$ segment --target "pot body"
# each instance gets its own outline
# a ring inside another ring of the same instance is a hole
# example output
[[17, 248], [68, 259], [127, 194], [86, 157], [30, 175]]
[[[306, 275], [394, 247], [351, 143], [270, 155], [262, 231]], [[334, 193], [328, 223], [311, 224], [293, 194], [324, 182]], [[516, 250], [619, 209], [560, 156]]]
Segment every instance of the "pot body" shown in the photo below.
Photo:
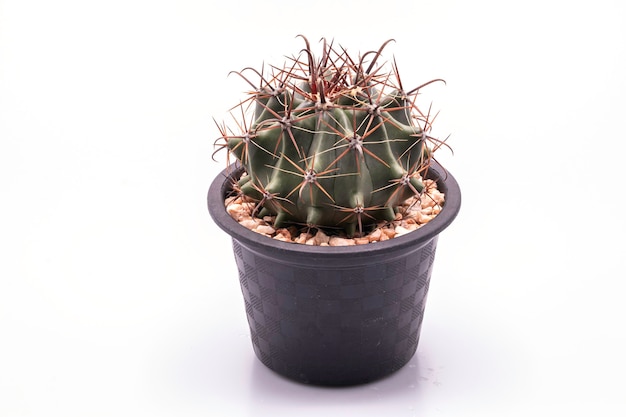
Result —
[[359, 265], [342, 268], [325, 266], [322, 258], [316, 266], [299, 263], [296, 259], [276, 258], [270, 253], [258, 253], [233, 239], [233, 246], [255, 353], [266, 366], [282, 375], [306, 383], [329, 385], [348, 385], [372, 381], [398, 370], [410, 360], [417, 348], [435, 252], [437, 237], [399, 257], [369, 262], [365, 259]]
[[435, 170], [433, 174], [438, 181], [439, 189], [446, 193], [446, 202], [440, 214], [429, 223], [416, 231], [384, 242], [348, 247], [316, 247], [276, 241], [242, 227], [226, 213], [223, 202], [233, 178], [239, 177], [240, 169], [228, 169], [212, 183], [208, 198], [209, 210], [216, 223], [231, 236], [254, 350], [260, 361], [275, 372], [299, 382], [321, 385], [352, 385], [374, 381], [390, 374], [404, 366], [416, 352], [434, 261], [439, 232], [453, 221], [460, 207], [460, 193], [455, 180], [448, 174], [444, 177]]

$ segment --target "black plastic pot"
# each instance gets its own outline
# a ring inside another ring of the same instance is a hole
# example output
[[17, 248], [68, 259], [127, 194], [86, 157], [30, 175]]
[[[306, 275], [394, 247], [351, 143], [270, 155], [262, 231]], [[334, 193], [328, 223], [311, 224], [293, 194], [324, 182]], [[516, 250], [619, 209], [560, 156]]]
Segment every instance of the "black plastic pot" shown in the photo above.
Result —
[[208, 209], [216, 224], [231, 236], [254, 349], [260, 361], [275, 372], [299, 382], [320, 385], [351, 385], [370, 382], [388, 375], [404, 366], [416, 352], [439, 233], [453, 221], [460, 208], [461, 198], [459, 186], [453, 176], [436, 166], [429, 170], [429, 177], [437, 180], [439, 189], [447, 195], [441, 214], [416, 231], [382, 242], [346, 247], [318, 247], [278, 241], [251, 231], [237, 223], [225, 210], [224, 199], [229, 192], [232, 179], [240, 177], [241, 169], [227, 168], [213, 181], [208, 194]]

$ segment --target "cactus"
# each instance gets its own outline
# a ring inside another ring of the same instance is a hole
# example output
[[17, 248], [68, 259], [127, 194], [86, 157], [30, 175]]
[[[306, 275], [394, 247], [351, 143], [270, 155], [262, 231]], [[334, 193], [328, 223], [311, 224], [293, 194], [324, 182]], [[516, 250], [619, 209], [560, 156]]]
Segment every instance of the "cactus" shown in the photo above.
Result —
[[377, 65], [383, 49], [391, 40], [387, 41], [376, 51], [370, 51], [355, 61], [345, 50], [323, 40], [322, 57], [316, 59], [306, 38], [300, 34], [306, 45], [299, 57], [290, 58], [282, 69], [273, 67], [271, 77], [252, 69], [260, 80], [260, 85], [255, 85], [240, 72], [236, 72], [254, 89], [247, 100], [240, 104], [243, 118], [248, 108], [253, 115], [251, 123], [238, 122], [241, 132], [234, 132], [223, 124], [218, 126], [221, 135], [216, 144], [236, 157], [247, 173], [238, 181], [237, 188], [256, 203], [255, 216], [275, 215], [274, 226], [279, 228], [294, 224], [334, 231], [343, 231], [349, 236], [363, 233], [377, 223], [395, 220], [398, 205], [411, 196], [420, 196], [424, 189], [422, 179], [431, 163], [433, 151], [443, 143], [429, 136], [431, 125], [430, 115], [419, 110], [415, 104], [415, 97], [421, 88], [440, 79], [431, 81], [407, 92], [403, 89], [395, 60], [391, 65]]

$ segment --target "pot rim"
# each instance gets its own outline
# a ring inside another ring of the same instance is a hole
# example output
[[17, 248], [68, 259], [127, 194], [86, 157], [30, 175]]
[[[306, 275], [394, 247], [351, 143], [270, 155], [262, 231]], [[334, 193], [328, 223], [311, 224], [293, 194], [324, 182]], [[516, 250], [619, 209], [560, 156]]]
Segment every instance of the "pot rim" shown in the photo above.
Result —
[[426, 176], [436, 180], [440, 191], [445, 193], [445, 202], [440, 213], [429, 222], [416, 230], [401, 236], [395, 237], [386, 241], [371, 243], [363, 245], [332, 247], [328, 246], [313, 246], [276, 240], [255, 232], [241, 225], [228, 214], [224, 205], [226, 195], [230, 189], [228, 179], [233, 177], [243, 170], [242, 166], [237, 163], [231, 164], [215, 177], [208, 190], [207, 201], [209, 213], [217, 225], [234, 239], [252, 249], [256, 248], [262, 252], [273, 251], [296, 254], [303, 256], [322, 256], [326, 258], [359, 258], [375, 256], [380, 254], [420, 247], [436, 237], [453, 222], [459, 212], [461, 204], [461, 195], [460, 188], [455, 178], [434, 160]]

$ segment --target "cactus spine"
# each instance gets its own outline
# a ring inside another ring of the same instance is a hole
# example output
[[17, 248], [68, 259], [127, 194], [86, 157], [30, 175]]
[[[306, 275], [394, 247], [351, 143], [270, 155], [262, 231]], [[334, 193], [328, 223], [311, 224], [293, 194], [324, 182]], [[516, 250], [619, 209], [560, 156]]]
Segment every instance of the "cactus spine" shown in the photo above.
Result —
[[441, 144], [426, 134], [430, 129], [430, 118], [418, 109], [414, 100], [420, 88], [435, 80], [407, 92], [402, 88], [395, 60], [391, 71], [383, 72], [377, 62], [387, 41], [376, 51], [370, 51], [356, 61], [342, 48], [335, 47], [324, 40], [321, 59], [316, 59], [306, 38], [300, 35], [307, 46], [300, 57], [291, 58], [282, 69], [274, 68], [270, 78], [255, 70], [260, 79], [258, 86], [239, 73], [254, 89], [247, 100], [241, 104], [243, 114], [252, 105], [253, 119], [249, 126], [241, 122], [241, 133], [234, 133], [223, 125], [219, 126], [221, 134], [217, 144], [228, 149], [244, 167], [247, 174], [239, 180], [238, 187], [242, 193], [257, 202], [256, 216], [275, 215], [275, 227], [285, 227], [292, 224], [345, 232], [349, 236], [364, 233], [371, 225], [395, 219], [397, 207], [410, 196], [422, 194], [424, 187], [421, 178], [429, 167], [433, 150], [427, 144]]

